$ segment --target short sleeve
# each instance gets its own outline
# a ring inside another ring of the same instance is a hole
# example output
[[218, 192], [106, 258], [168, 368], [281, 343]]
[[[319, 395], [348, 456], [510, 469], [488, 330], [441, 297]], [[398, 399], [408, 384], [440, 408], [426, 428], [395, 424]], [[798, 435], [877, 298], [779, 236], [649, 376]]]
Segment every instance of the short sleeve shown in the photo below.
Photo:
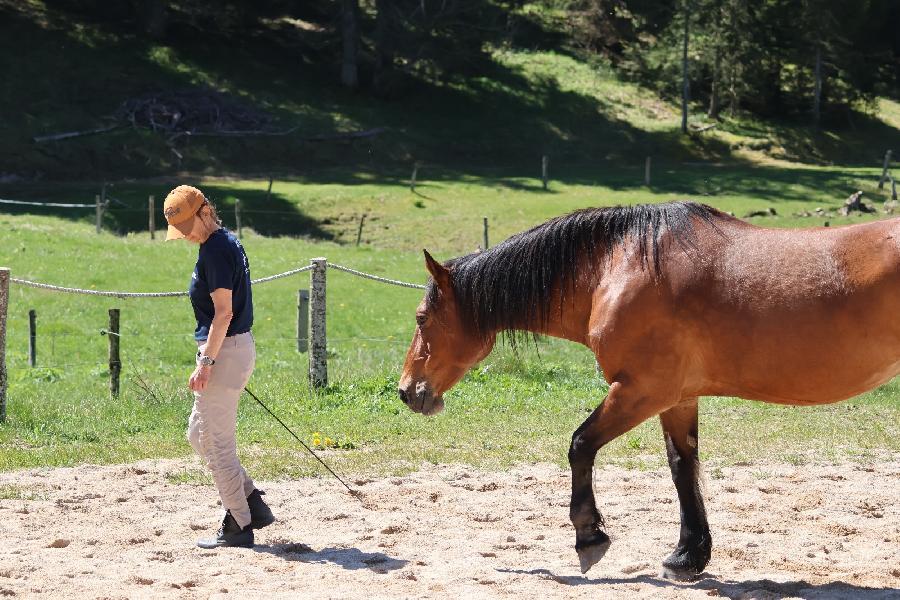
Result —
[[234, 289], [235, 274], [236, 267], [230, 254], [221, 248], [210, 248], [210, 252], [205, 253], [204, 261], [205, 279], [210, 293], [221, 288], [232, 290]]

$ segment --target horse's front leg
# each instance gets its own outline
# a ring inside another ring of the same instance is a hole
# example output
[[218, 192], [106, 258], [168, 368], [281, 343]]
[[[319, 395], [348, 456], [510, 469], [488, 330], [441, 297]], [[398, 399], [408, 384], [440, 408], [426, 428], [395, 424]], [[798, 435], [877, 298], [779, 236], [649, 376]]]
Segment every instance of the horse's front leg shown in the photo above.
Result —
[[603, 446], [647, 419], [660, 413], [671, 405], [641, 394], [634, 386], [626, 386], [617, 381], [611, 384], [607, 397], [578, 428], [573, 435], [568, 455], [572, 474], [572, 493], [570, 505], [570, 517], [576, 532], [576, 548], [582, 573], [586, 572], [604, 556], [610, 544], [610, 538], [602, 529], [604, 523], [595, 501], [592, 484], [593, 466], [596, 454]]
[[681, 526], [679, 539], [676, 549], [663, 563], [662, 576], [679, 580], [690, 580], [700, 575], [710, 560], [712, 543], [703, 500], [699, 485], [698, 434], [698, 407], [696, 398], [690, 398], [660, 415], [672, 477], [676, 487], [681, 509]]

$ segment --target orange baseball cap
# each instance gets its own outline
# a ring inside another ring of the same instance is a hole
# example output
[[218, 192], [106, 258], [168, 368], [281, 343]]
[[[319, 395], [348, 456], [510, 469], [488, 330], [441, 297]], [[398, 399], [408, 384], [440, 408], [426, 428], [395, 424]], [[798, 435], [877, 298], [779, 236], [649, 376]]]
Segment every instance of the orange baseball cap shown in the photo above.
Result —
[[194, 217], [206, 199], [202, 192], [194, 186], [182, 185], [173, 189], [166, 197], [163, 211], [168, 224], [166, 240], [183, 239], [193, 229]]

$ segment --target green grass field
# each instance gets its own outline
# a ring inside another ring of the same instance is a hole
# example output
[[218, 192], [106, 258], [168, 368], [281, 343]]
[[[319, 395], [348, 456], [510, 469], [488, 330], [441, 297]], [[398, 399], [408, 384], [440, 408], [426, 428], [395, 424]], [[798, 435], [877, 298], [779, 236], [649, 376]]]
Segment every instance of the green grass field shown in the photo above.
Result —
[[[316, 431], [349, 448], [327, 451], [339, 468], [349, 473], [395, 473], [417, 468], [422, 462], [460, 462], [483, 468], [501, 468], [524, 460], [564, 463], [571, 433], [606, 393], [588, 350], [553, 338], [517, 350], [499, 348], [447, 395], [447, 410], [433, 419], [413, 414], [400, 404], [394, 391], [422, 292], [375, 283], [332, 270], [328, 277], [329, 388], [313, 392], [306, 383], [306, 355], [295, 351], [296, 289], [309, 286], [306, 274], [259, 285], [254, 290], [259, 361], [250, 387], [309, 443]], [[317, 180], [276, 180], [267, 204], [265, 181], [210, 179], [199, 183], [218, 199], [227, 223], [233, 198], [241, 198], [246, 211], [244, 238], [255, 278], [302, 266], [315, 255], [374, 274], [419, 283], [426, 281], [420, 250], [424, 246], [443, 259], [473, 250], [482, 240], [482, 215], [490, 218], [492, 244], [516, 231], [578, 207], [695, 198], [741, 215], [774, 206], [778, 215], [751, 219], [771, 226], [821, 225], [826, 218], [791, 216], [820, 207], [833, 211], [852, 190], [863, 189], [878, 206], [877, 169], [810, 167], [787, 168], [671, 165], [659, 168], [660, 184], [648, 189], [641, 186], [642, 169], [559, 173], [546, 193], [537, 179], [504, 174], [422, 173], [417, 193], [410, 192], [399, 173], [392, 177], [364, 172], [322, 174]], [[186, 298], [121, 300], [54, 293], [12, 285], [7, 339], [9, 419], [0, 429], [0, 469], [190, 455], [183, 429], [192, 403], [186, 384], [193, 362], [191, 311]], [[151, 240], [146, 230], [146, 195], [164, 196], [173, 181], [118, 183], [109, 193], [132, 208], [108, 211], [103, 235], [94, 234], [93, 210], [73, 216], [16, 211], [1, 216], [0, 257], [13, 276], [66, 286], [125, 291], [165, 291], [185, 289], [197, 247]], [[865, 459], [900, 450], [900, 390], [892, 383], [849, 402], [816, 408], [781, 407], [724, 398], [706, 398], [701, 405], [701, 456], [713, 463]], [[320, 473], [292, 439], [246, 396], [238, 419], [243, 460], [261, 477], [290, 477]], [[604, 448], [597, 460], [642, 468], [664, 464], [660, 430], [653, 420]], [[118, 400], [109, 399], [104, 329], [112, 306], [122, 309], [123, 392]], [[0, 196], [65, 201], [80, 201], [93, 190], [82, 184], [44, 186], [37, 184], [5, 189]], [[38, 311], [38, 368], [27, 366], [28, 309]], [[368, 214], [361, 247], [354, 246], [358, 216]], [[180, 481], [202, 481], [206, 476], [199, 468], [174, 478]], [[880, 214], [829, 219], [832, 225], [885, 216]]]
[[[54, 3], [0, 1], [0, 65], [5, 75], [0, 88], [0, 193], [2, 199], [92, 204], [104, 180], [111, 203], [103, 218], [104, 234], [94, 234], [94, 211], [0, 205], [0, 262], [17, 277], [73, 287], [128, 291], [185, 290], [197, 248], [148, 238], [147, 197], [155, 195], [158, 214], [166, 191], [181, 182], [197, 183], [215, 200], [227, 226], [235, 226], [234, 205], [240, 199], [245, 242], [255, 278], [296, 268], [315, 256], [379, 275], [423, 284], [422, 247], [444, 260], [482, 245], [483, 218], [488, 217], [490, 243], [579, 207], [694, 199], [743, 216], [774, 208], [776, 215], [749, 218], [757, 224], [779, 227], [836, 226], [886, 215], [833, 216], [846, 197], [859, 189], [880, 209], [888, 194], [875, 188], [882, 158], [900, 131], [900, 103], [889, 99], [848, 112], [845, 126], [813, 131], [807, 121], [763, 121], [747, 115], [724, 116], [714, 129], [681, 135], [677, 107], [618, 77], [610, 65], [551, 52], [489, 47], [490, 67], [477, 77], [419, 78], [394, 99], [375, 98], [338, 89], [334, 74], [303, 66], [294, 40], [273, 29], [243, 38], [240, 46], [214, 35], [152, 43], [111, 20], [97, 21]], [[328, 277], [329, 388], [313, 392], [306, 383], [307, 357], [295, 351], [296, 290], [308, 287], [307, 274], [260, 285], [254, 291], [259, 362], [250, 386], [309, 443], [317, 431], [349, 449], [326, 451], [341, 470], [359, 474], [407, 471], [429, 461], [498, 468], [525, 460], [564, 463], [571, 432], [606, 393], [588, 350], [551, 338], [517, 351], [500, 347], [447, 395], [447, 410], [433, 419], [414, 415], [401, 404], [394, 391], [422, 293], [369, 281], [331, 270]], [[7, 339], [9, 418], [0, 428], [0, 470], [190, 455], [183, 429], [193, 401], [186, 385], [194, 357], [191, 312], [186, 298], [121, 300], [51, 293], [12, 285]], [[792, 409], [718, 397], [702, 403], [702, 456], [713, 463], [863, 459], [900, 450], [900, 402], [896, 382], [851, 401], [818, 408]], [[282, 127], [297, 127], [297, 137], [186, 138], [170, 149], [163, 135], [133, 127], [56, 142], [36, 143], [35, 136], [100, 127], [124, 101], [154, 90], [214, 90], [267, 113]], [[289, 436], [248, 398], [241, 407], [239, 429], [244, 460], [259, 478], [320, 474]], [[660, 430], [654, 420], [604, 448], [598, 459], [641, 468], [664, 463]], [[123, 390], [118, 400], [109, 399], [105, 328], [112, 307], [122, 309]], [[305, 137], [384, 127], [383, 135], [353, 141], [309, 142]], [[27, 362], [29, 308], [38, 311], [38, 368]], [[538, 180], [543, 154], [551, 156], [549, 190]], [[691, 106], [691, 125], [706, 125], [703, 106]], [[185, 482], [206, 480], [199, 468], [173, 478]], [[421, 161], [415, 192], [407, 186], [414, 161]], [[644, 159], [652, 156], [651, 186], [644, 186]], [[366, 216], [360, 244], [355, 244], [361, 217]]]

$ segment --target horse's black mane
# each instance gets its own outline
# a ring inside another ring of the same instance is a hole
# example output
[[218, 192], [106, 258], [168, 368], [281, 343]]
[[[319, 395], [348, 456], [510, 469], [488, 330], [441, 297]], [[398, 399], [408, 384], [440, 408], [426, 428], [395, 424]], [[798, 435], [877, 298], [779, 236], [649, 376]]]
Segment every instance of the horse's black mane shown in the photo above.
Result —
[[[556, 218], [510, 238], [491, 249], [450, 260], [445, 265], [451, 272], [454, 291], [461, 314], [474, 333], [483, 338], [499, 331], [518, 331], [526, 329], [528, 324], [545, 325], [550, 314], [552, 294], [560, 289], [560, 302], [564, 302], [574, 289], [580, 266], [606, 260], [606, 250], [627, 243], [634, 244], [645, 267], [658, 269], [660, 262], [660, 237], [667, 231], [673, 241], [686, 248], [694, 245], [694, 218], [710, 223], [726, 215], [707, 205], [688, 202], [674, 203], [582, 209]], [[439, 290], [432, 279], [427, 286], [426, 298], [430, 307], [439, 301]]]

